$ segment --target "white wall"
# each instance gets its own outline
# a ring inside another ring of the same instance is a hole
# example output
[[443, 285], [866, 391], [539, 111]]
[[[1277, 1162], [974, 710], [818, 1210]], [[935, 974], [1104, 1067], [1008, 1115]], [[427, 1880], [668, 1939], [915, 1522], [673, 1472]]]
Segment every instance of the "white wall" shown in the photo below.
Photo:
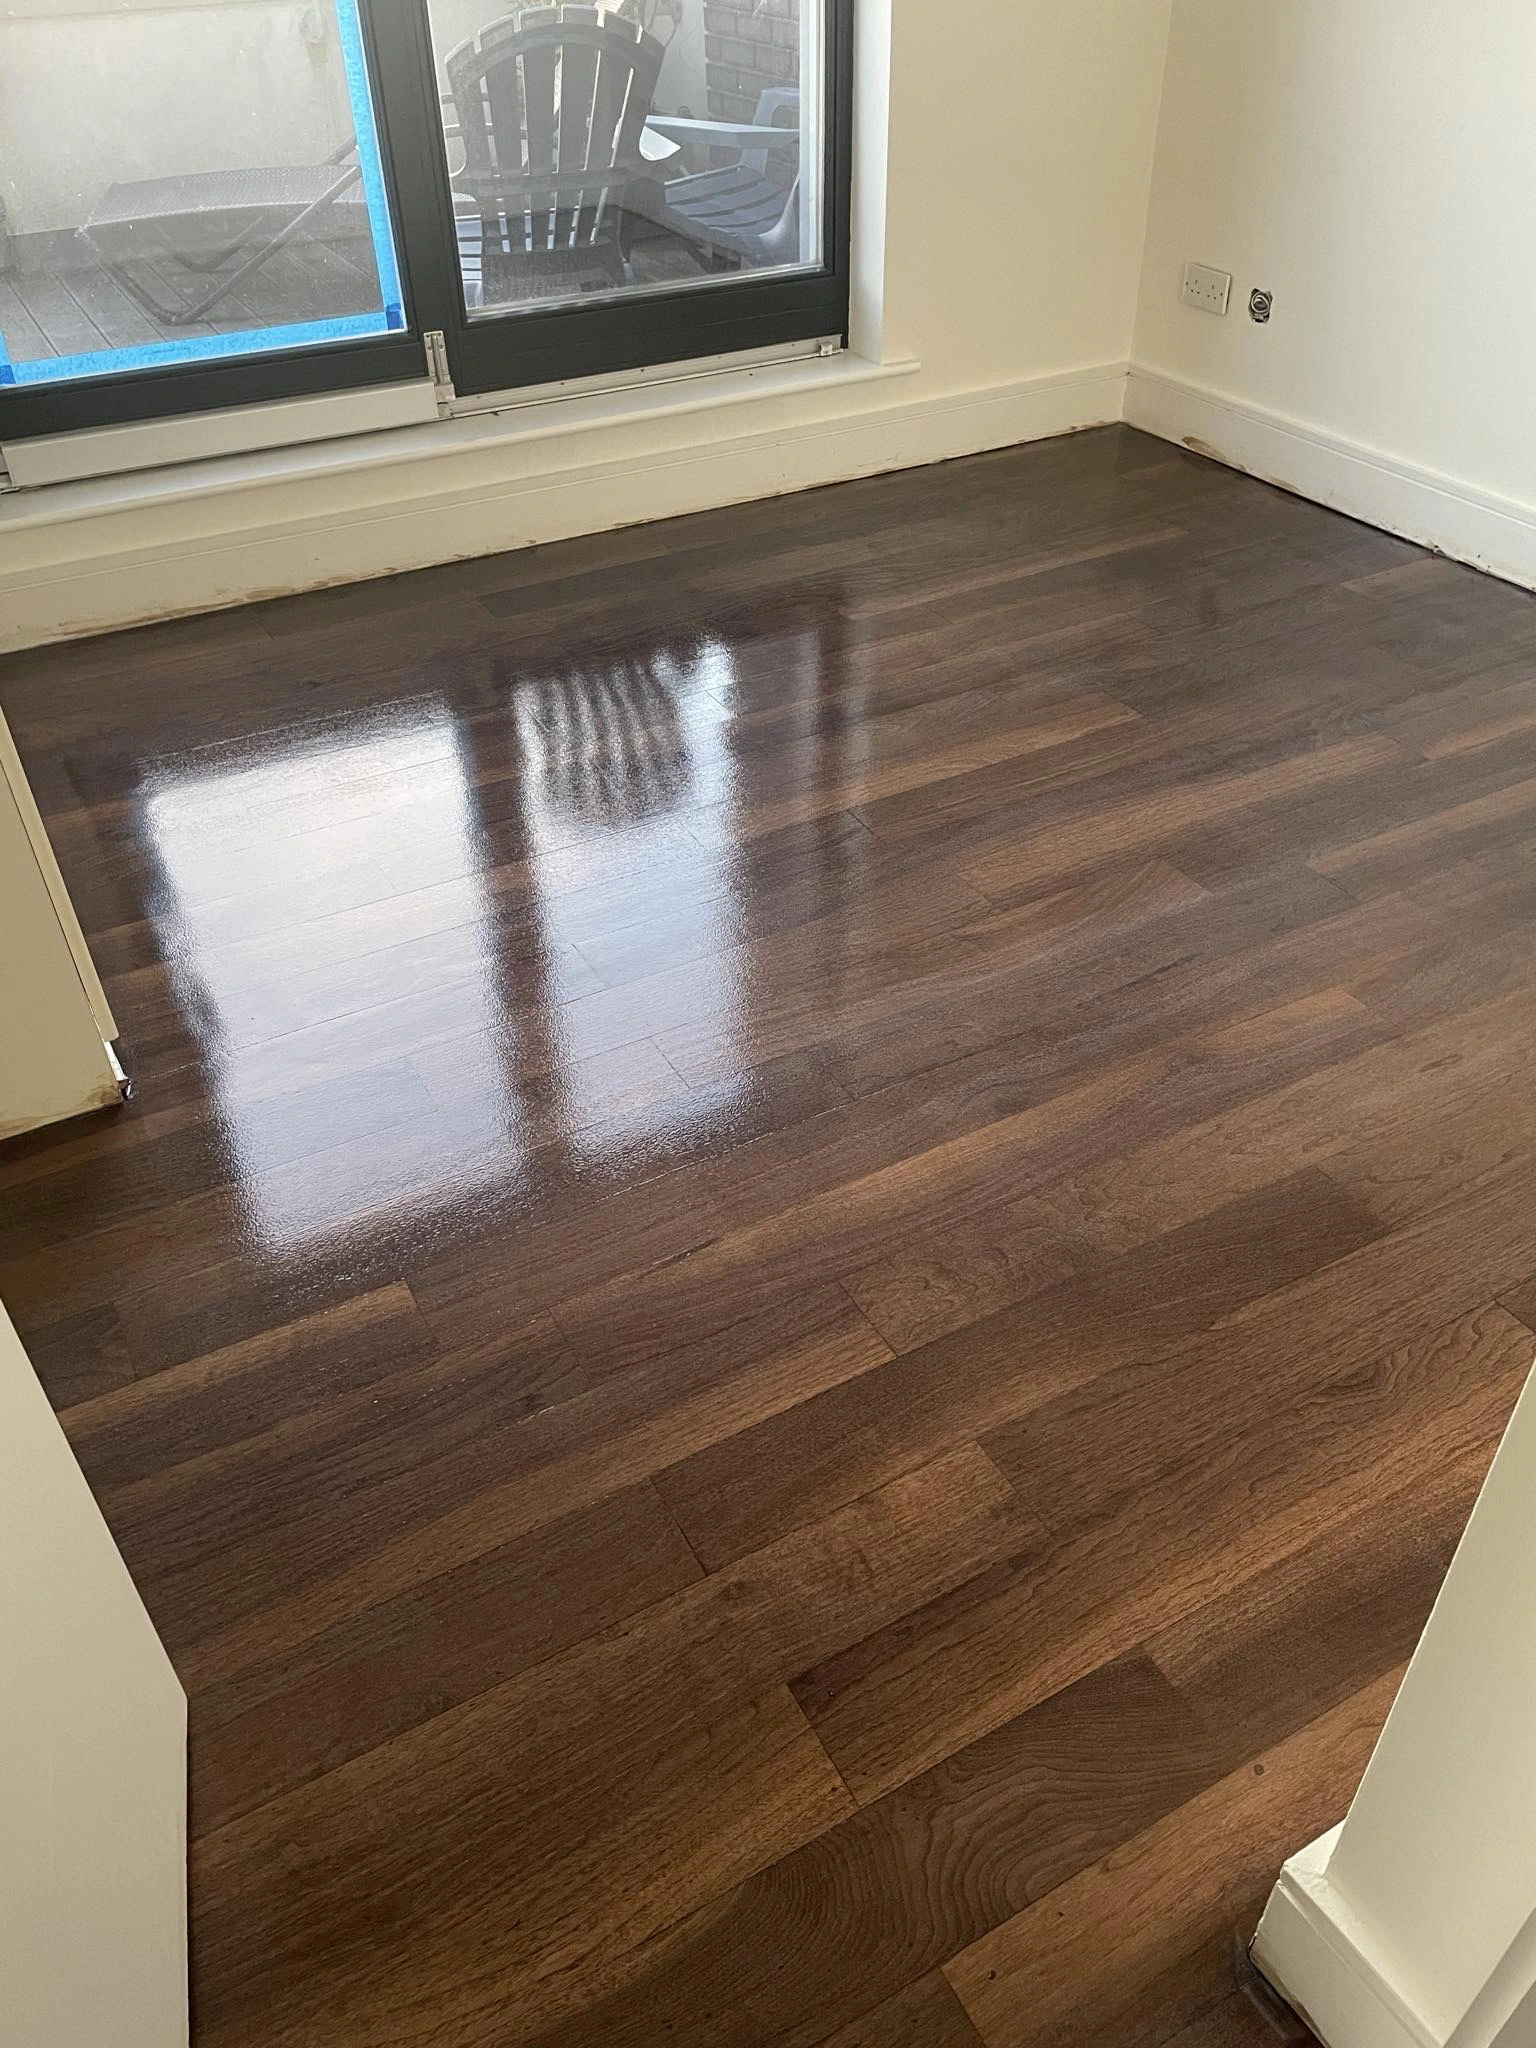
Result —
[[901, 351], [918, 355], [934, 388], [951, 390], [1126, 359], [1130, 352], [1169, 14], [1168, 0], [991, 0], [962, 7], [902, 0], [894, 9], [888, 247], [890, 324]]
[[187, 2037], [185, 1887], [185, 1698], [4, 1309], [0, 1308], [0, 1874], [0, 2040], [19, 2048], [181, 2048]]
[[0, 648], [498, 549], [790, 490], [1119, 419], [1135, 310], [1170, 0], [991, 0], [957, 15], [934, 0], [860, 0], [855, 180], [855, 348], [918, 365], [909, 376], [865, 386], [806, 384], [694, 415], [672, 408], [658, 425], [581, 426], [528, 443], [433, 426], [326, 451], [317, 476], [296, 478], [281, 462], [222, 468], [212, 463], [129, 490], [64, 486], [0, 498]]
[[[1536, 278], [1536, 9], [1523, 0], [1175, 0], [1137, 326], [1131, 416], [1175, 438], [1193, 437], [1257, 470], [1526, 582], [1536, 583], [1536, 384], [1530, 373]], [[1236, 273], [1233, 313], [1224, 321], [1182, 307], [1178, 288], [1187, 257]], [[1273, 323], [1259, 328], [1246, 315], [1252, 285], [1276, 293]]]

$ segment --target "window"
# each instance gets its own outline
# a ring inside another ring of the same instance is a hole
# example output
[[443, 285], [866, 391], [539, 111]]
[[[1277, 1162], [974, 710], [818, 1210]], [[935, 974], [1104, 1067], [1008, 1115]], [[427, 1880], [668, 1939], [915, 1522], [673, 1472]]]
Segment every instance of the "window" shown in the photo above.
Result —
[[428, 333], [441, 334], [455, 389], [465, 395], [842, 333], [846, 327], [851, 0], [617, 0], [612, 8], [561, 0], [508, 13], [494, 0], [13, 0], [0, 29], [0, 439], [423, 377]]

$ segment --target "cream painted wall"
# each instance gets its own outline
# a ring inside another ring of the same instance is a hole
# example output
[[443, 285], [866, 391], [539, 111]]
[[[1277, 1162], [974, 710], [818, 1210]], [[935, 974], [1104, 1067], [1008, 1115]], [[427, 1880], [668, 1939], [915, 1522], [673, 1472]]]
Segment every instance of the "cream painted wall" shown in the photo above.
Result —
[[[1536, 533], [1518, 530], [1536, 515], [1536, 389], [1529, 366], [1536, 288], [1536, 9], [1520, 0], [1175, 0], [1134, 352], [1143, 391], [1133, 390], [1131, 414], [1162, 431], [1206, 439], [1247, 465], [1525, 580], [1536, 580]], [[1225, 321], [1182, 307], [1178, 289], [1187, 257], [1236, 273], [1233, 313]], [[1222, 418], [1150, 383], [1155, 378], [1229, 401], [1261, 419]], [[1273, 323], [1256, 327], [1246, 315], [1252, 285], [1276, 293]], [[1475, 511], [1514, 528], [1498, 535], [1466, 530]], [[1468, 505], [1436, 505], [1445, 489]]]
[[917, 355], [935, 388], [953, 389], [1127, 359], [1130, 354], [1170, 9], [1167, 0], [1025, 0], [958, 8], [902, 0], [893, 9], [887, 326], [899, 352]]
[[4, 1309], [0, 1308], [0, 1860], [0, 2037], [8, 2048], [181, 2048], [187, 2037], [185, 1890], [185, 1698]]

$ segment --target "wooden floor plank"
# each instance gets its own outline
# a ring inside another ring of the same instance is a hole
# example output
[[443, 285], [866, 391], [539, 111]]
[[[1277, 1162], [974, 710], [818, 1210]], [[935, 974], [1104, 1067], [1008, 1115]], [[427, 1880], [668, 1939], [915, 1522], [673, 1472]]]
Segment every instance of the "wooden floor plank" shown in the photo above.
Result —
[[1536, 1345], [1533, 880], [1536, 618], [1526, 595], [1129, 430], [1116, 429], [5, 658], [0, 693], [121, 1024], [136, 1092], [115, 1115], [32, 1134], [0, 1150], [0, 1286], [192, 1697], [196, 2048], [732, 2042], [807, 2048], [1250, 2047], [1232, 1961], [1281, 1859], [1340, 1816]]
[[[260, 2015], [275, 2040], [295, 2039], [336, 2001], [376, 1997], [381, 1986], [377, 1936], [384, 1925], [412, 1930], [397, 1959], [408, 1978], [420, 1943], [456, 1945], [463, 1912], [488, 1910], [498, 1934], [492, 1977], [502, 2003], [463, 2019], [467, 2039], [503, 2039], [514, 2000], [528, 1999], [519, 2025], [581, 2007], [582, 1987], [543, 1982], [552, 1968], [563, 1976], [567, 1942], [587, 1960], [607, 1935], [624, 1950], [675, 1924], [721, 1890], [816, 1836], [853, 1804], [783, 1683], [812, 1644], [858, 1639], [875, 1621], [923, 1600], [928, 1585], [959, 1580], [1027, 1539], [1028, 1526], [994, 1468], [975, 1451], [960, 1452], [860, 1503], [830, 1524], [660, 1603], [631, 1626], [595, 1638], [233, 1822], [206, 1841], [210, 1916], [199, 1935], [199, 1953], [219, 1984], [219, 1954], [255, 1934], [270, 1958], [303, 1948], [312, 1911], [324, 1912], [335, 1936], [324, 1976], [294, 1972], [291, 2007]], [[423, 1856], [433, 1857], [443, 1805], [463, 1802], [476, 1847], [422, 1886]], [[609, 1813], [608, 1838], [566, 1825], [567, 1802], [575, 1790]], [[290, 1881], [274, 1896], [259, 1872], [279, 1843]], [[688, 1808], [695, 1849], [678, 1846], [679, 1806]], [[706, 1876], [690, 1891], [687, 1856], [702, 1856]], [[753, 1811], [783, 1776], [771, 1817]], [[480, 1763], [497, 1756], [495, 1790], [484, 1782]]]
[[930, 1447], [992, 1430], [1072, 1389], [1089, 1387], [1117, 1366], [1131, 1370], [1212, 1323], [1229, 1310], [1371, 1234], [1368, 1222], [1321, 1177], [1303, 1177], [1150, 1243], [1142, 1249], [825, 1391], [662, 1472], [657, 1483], [700, 1555], [711, 1567], [756, 1546], [764, 1531], [808, 1520], [893, 1475]]
[[827, 2038], [821, 2048], [979, 2048], [979, 2038], [944, 1975], [937, 1970]]
[[[1397, 1488], [1413, 1471], [1473, 1454], [1496, 1437], [1532, 1367], [1529, 1332], [1512, 1317], [1490, 1308], [1438, 1336], [1346, 1373], [1224, 1440], [1221, 1454], [1137, 1487], [1129, 1477], [1115, 1512], [1069, 1524], [1043, 1556], [1037, 1549], [934, 1603], [797, 1681], [797, 1694], [846, 1781], [859, 1799], [875, 1798], [945, 1754], [1189, 1612], [1219, 1583], [1253, 1577], [1354, 1511], [1378, 1488]], [[1031, 1469], [1020, 1471], [1021, 1493], [1029, 1502]], [[1178, 1516], [1178, 1536], [1169, 1541], [1169, 1515]]]
[[[675, 1936], [653, 1969], [549, 2039], [564, 2048], [597, 2038], [630, 2048], [665, 2040], [682, 2048], [716, 2048], [723, 2023], [735, 2048], [773, 2042], [811, 2048], [829, 2024], [882, 2004], [1088, 1863], [1206, 1788], [1215, 1774], [1206, 1732], [1142, 1658], [1106, 1667], [885, 1799], [864, 1809], [711, 1907]], [[786, 1971], [778, 1930], [793, 1926], [794, 1968]], [[929, 1991], [917, 2001], [920, 2013], [935, 2002]]]
[[[1203, 1958], [1254, 1919], [1277, 1868], [1296, 1843], [1314, 1839], [1348, 1803], [1380, 1728], [1399, 1674], [1391, 1673], [1286, 1741], [1235, 1771], [1133, 1842], [1098, 1861], [976, 1943], [946, 1966], [946, 1974], [988, 2048], [1120, 2043], [1145, 2048], [1178, 2029], [1180, 2003], [1194, 1987], [1174, 1974], [1178, 1962]], [[1208, 1967], [1200, 1967], [1194, 1981], [1208, 1986]]]

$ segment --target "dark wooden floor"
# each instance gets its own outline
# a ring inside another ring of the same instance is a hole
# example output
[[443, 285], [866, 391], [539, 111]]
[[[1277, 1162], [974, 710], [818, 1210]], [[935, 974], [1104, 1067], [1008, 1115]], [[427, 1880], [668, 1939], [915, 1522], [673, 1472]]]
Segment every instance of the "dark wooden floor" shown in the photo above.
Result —
[[192, 1696], [195, 2016], [202, 2048], [825, 2043], [852, 2048], [1259, 2042], [1230, 1968], [1279, 1862], [1343, 1812], [1533, 1352], [1536, 1303], [1536, 605], [1524, 595], [1124, 431], [15, 658], [0, 687], [110, 988], [139, 1090], [120, 1116], [34, 1136], [0, 1154], [0, 1283]]

